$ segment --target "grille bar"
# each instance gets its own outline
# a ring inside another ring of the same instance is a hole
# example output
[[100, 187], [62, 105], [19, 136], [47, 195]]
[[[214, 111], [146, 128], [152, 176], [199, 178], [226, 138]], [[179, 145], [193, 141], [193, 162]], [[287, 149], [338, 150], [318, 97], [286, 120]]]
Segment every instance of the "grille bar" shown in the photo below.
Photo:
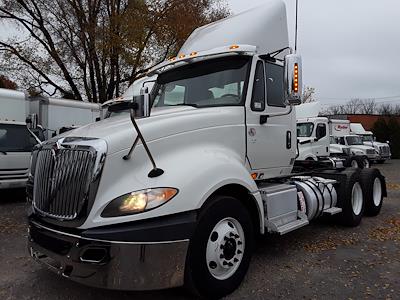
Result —
[[65, 148], [55, 152], [51, 149], [43, 149], [38, 153], [34, 181], [33, 201], [35, 208], [46, 215], [57, 218], [69, 220], [73, 220], [80, 214], [86, 203], [87, 199], [87, 195], [92, 178], [96, 155], [95, 151]]

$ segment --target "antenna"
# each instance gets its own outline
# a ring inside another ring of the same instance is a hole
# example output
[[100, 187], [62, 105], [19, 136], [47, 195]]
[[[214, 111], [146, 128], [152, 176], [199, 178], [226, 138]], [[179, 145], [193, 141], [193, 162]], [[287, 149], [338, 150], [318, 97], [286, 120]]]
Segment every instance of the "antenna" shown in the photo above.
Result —
[[295, 22], [295, 54], [297, 51], [297, 42], [298, 26], [298, 0], [296, 0], [296, 5]]

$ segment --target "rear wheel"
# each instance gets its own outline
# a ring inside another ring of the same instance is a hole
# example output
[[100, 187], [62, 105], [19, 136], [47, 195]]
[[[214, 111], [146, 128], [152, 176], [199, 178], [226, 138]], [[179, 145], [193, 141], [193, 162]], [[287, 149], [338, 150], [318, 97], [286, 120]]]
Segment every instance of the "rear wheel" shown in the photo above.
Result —
[[378, 169], [366, 169], [361, 171], [360, 176], [364, 199], [365, 199], [365, 211], [366, 215], [371, 216], [375, 216], [379, 214], [382, 206], [383, 200], [383, 183], [381, 175]]
[[346, 226], [358, 226], [360, 223], [363, 215], [364, 209], [364, 205], [363, 190], [360, 181], [360, 170], [353, 170], [348, 170], [346, 178], [340, 182], [340, 186], [338, 192], [338, 206], [342, 208], [342, 212], [339, 216], [340, 223]]
[[190, 243], [186, 264], [185, 277], [185, 285], [195, 294], [205, 298], [210, 298], [217, 299], [229, 294], [235, 290], [241, 283], [247, 271], [251, 258], [254, 242], [254, 238], [253, 225], [249, 213], [244, 205], [238, 200], [229, 196], [215, 196], [206, 209], [202, 211], [195, 233]]
[[352, 156], [350, 159], [350, 167], [355, 168], [360, 168], [360, 169], [364, 168], [364, 161], [362, 157], [358, 156]]

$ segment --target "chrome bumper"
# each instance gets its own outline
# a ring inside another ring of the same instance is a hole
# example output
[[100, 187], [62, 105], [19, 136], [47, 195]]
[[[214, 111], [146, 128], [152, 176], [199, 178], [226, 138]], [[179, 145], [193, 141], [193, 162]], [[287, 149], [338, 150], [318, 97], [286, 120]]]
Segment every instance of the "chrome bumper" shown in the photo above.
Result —
[[180, 286], [184, 284], [184, 269], [189, 239], [164, 242], [123, 242], [89, 239], [81, 236], [58, 231], [35, 222], [31, 221], [29, 225], [29, 238], [28, 247], [32, 257], [45, 265], [51, 270], [62, 276], [83, 284], [95, 287], [122, 290], [148, 290], [161, 289]]

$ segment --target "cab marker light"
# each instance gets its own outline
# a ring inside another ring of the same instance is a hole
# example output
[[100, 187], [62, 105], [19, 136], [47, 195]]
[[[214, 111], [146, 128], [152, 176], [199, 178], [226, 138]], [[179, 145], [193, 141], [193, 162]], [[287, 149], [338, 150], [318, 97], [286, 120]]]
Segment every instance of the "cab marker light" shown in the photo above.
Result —
[[181, 59], [186, 57], [186, 55], [184, 54], [180, 54], [178, 58]]
[[239, 45], [232, 45], [228, 48], [232, 50], [240, 48], [239, 47]]
[[193, 52], [191, 52], [190, 55], [192, 57], [197, 55], [199, 53], [195, 51]]

